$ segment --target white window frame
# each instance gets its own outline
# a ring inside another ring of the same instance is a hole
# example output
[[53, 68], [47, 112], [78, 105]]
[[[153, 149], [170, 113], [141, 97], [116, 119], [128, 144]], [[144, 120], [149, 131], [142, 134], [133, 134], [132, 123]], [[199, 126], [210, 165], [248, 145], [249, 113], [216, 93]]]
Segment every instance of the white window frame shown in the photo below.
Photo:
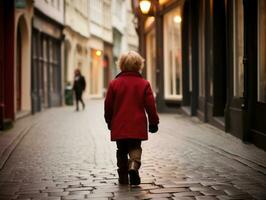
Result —
[[[167, 100], [182, 100], [183, 97], [182, 92], [183, 94], [182, 87], [182, 36], [181, 23], [180, 26], [180, 30], [181, 40], [180, 38], [181, 56], [180, 75], [180, 94], [170, 94], [171, 89], [170, 87], [169, 78], [169, 74], [170, 70], [169, 63], [170, 62], [168, 58], [169, 55], [167, 50], [169, 49], [168, 43], [169, 38], [166, 39], [166, 37], [169, 37], [167, 32], [169, 27], [171, 27], [168, 23], [168, 17], [173, 18], [173, 12], [174, 14], [178, 10], [180, 16], [182, 16], [182, 6], [180, 6], [167, 13], [164, 17], [164, 25], [163, 29], [164, 33], [164, 92], [164, 98]], [[176, 69], [175, 65], [172, 65], [172, 75], [172, 80], [176, 80]], [[171, 49], [175, 51], [176, 49], [173, 41], [169, 44], [172, 45]], [[176, 91], [176, 86], [175, 81], [172, 82], [173, 86], [173, 91]], [[171, 62], [175, 64], [175, 60], [173, 55], [171, 58]], [[171, 39], [174, 38], [173, 33], [173, 31], [171, 31]], [[175, 23], [174, 21], [171, 23]]]
[[[149, 81], [153, 91], [154, 95], [156, 95], [156, 63], [151, 60], [154, 58], [149, 56], [153, 56], [156, 47], [155, 40], [155, 31], [154, 29], [147, 33], [146, 40], [146, 64], [147, 70], [146, 68], [147, 76], [147, 80]], [[155, 75], [155, 79], [153, 79], [154, 73]], [[153, 47], [155, 49], [152, 49], [152, 45]], [[154, 64], [154, 66], [151, 65]]]

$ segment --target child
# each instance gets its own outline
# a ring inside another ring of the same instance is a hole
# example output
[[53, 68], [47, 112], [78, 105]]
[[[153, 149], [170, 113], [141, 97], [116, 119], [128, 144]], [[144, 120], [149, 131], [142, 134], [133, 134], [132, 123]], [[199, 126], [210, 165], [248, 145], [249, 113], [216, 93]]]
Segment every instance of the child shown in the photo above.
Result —
[[148, 139], [147, 128], [147, 121], [146, 112], [148, 116], [149, 126], [149, 132], [154, 133], [158, 131], [158, 126], [159, 120], [152, 91], [149, 82], [142, 78], [140, 71], [143, 66], [144, 60], [138, 53], [131, 51], [121, 56], [118, 64], [122, 72], [118, 74], [115, 79], [110, 82], [105, 101], [105, 112], [104, 117], [110, 131], [111, 129], [111, 141], [116, 141], [117, 147], [117, 161], [119, 180], [119, 184], [128, 184], [128, 173], [129, 175], [129, 181], [131, 185], [140, 185], [140, 180], [138, 170], [141, 164], [141, 156], [142, 150], [140, 141]]

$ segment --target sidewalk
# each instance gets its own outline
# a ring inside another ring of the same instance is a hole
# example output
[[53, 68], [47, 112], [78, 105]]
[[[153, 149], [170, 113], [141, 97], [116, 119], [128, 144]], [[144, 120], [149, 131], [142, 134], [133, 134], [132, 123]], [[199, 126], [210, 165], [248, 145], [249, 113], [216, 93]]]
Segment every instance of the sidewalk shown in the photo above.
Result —
[[37, 116], [28, 116], [18, 120], [15, 122], [14, 127], [6, 131], [0, 131], [0, 170], [2, 169], [5, 163], [16, 147], [19, 143], [24, 137], [31, 128], [36, 124]]
[[[187, 140], [195, 144], [203, 146], [211, 150], [225, 155], [251, 167], [255, 168], [261, 172], [266, 175], [266, 152], [252, 144], [245, 144], [239, 139], [209, 124], [201, 122], [198, 118], [194, 117], [190, 117], [183, 115], [169, 115], [165, 114], [163, 118], [167, 119], [167, 124], [171, 124], [171, 127], [164, 127], [164, 123], [162, 128], [166, 128], [170, 131], [176, 132]], [[177, 130], [180, 126], [188, 128], [190, 134], [188, 136], [187, 131]]]

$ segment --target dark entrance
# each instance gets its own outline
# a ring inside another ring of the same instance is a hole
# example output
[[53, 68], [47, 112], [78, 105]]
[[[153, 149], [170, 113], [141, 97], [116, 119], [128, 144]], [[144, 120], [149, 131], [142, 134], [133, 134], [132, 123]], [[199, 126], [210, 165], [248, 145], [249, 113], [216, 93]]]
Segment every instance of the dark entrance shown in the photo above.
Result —
[[182, 67], [183, 65], [182, 72], [183, 81], [182, 85], [183, 95], [182, 104], [182, 108], [187, 114], [191, 115], [191, 94], [192, 90], [191, 89], [192, 81], [191, 72], [192, 74], [191, 51], [190, 53], [191, 45], [191, 31], [189, 31], [189, 24], [190, 20], [189, 11], [189, 2], [185, 2], [183, 9], [182, 24]]
[[[205, 55], [204, 50], [204, 42], [205, 44], [204, 36], [205, 38], [204, 32], [205, 33], [203, 24], [205, 19], [204, 15], [203, 8], [205, 4], [201, 1], [197, 1], [192, 3], [191, 1], [186, 1], [183, 8], [182, 37], [182, 53], [183, 68], [182, 72], [183, 80], [183, 94], [182, 109], [185, 113], [193, 116], [198, 114], [203, 120], [204, 106], [204, 94], [201, 93], [201, 98], [199, 98], [199, 79], [201, 79], [201, 83], [205, 81], [204, 76], [199, 76], [199, 69], [200, 67], [202, 72], [206, 71], [204, 70], [202, 71], [205, 67], [202, 59]], [[201, 63], [199, 63], [199, 56], [200, 58]], [[199, 7], [201, 8], [199, 12]]]
[[249, 0], [244, 2], [245, 19], [245, 48], [244, 71], [244, 94], [243, 113], [244, 139], [250, 141], [262, 148], [266, 149], [266, 127], [265, 123], [266, 115], [266, 61], [265, 57], [266, 41], [266, 2], [261, 0], [253, 1]]
[[211, 120], [215, 125], [224, 130], [225, 128], [225, 118], [224, 120], [225, 112], [225, 108], [227, 97], [226, 90], [227, 86], [226, 59], [226, 25], [225, 8], [225, 4], [224, 0], [214, 0], [213, 3], [213, 24], [212, 22], [213, 28], [212, 27], [213, 32], [212, 49], [213, 53], [212, 64], [210, 72], [209, 89], [210, 99], [212, 99], [213, 106], [212, 111], [212, 118]]
[[17, 39], [16, 56], [16, 109], [17, 111], [21, 111], [22, 95], [22, 60], [22, 35], [20, 27], [18, 25], [17, 35]]

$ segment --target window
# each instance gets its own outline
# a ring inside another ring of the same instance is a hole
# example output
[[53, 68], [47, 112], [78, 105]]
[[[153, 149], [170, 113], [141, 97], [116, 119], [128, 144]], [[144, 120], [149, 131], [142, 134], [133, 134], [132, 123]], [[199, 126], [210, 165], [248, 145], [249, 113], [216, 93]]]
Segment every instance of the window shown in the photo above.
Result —
[[233, 0], [234, 6], [234, 25], [233, 23], [234, 31], [234, 96], [237, 97], [241, 97], [243, 96], [244, 86], [244, 68], [243, 64], [244, 50], [244, 14], [243, 1], [241, 0], [235, 0], [234, 2]]
[[58, 79], [59, 75], [58, 76], [59, 62], [59, 56], [60, 48], [57, 42], [57, 41], [50, 40], [50, 45], [49, 49], [50, 55], [50, 61], [49, 59], [50, 66], [49, 71], [50, 69], [50, 91], [53, 93], [55, 93], [59, 91]]
[[261, 102], [266, 103], [266, 1], [264, 0], [259, 0], [258, 3], [258, 101]]
[[165, 99], [175, 99], [182, 100], [182, 49], [181, 42], [182, 44], [181, 35], [181, 24], [182, 22], [181, 7], [178, 7], [164, 16], [164, 65], [165, 71], [164, 75], [165, 91]]
[[205, 95], [205, 0], [203, 0], [200, 5], [199, 26], [199, 96], [204, 97]]
[[102, 11], [103, 1], [101, 0], [96, 0], [98, 1], [92, 0], [90, 0], [90, 20], [99, 25], [103, 24], [102, 23]]
[[43, 107], [48, 107], [48, 53], [47, 55], [48, 47], [48, 42], [47, 38], [43, 38], [42, 43], [43, 41], [42, 48], [43, 46], [42, 52], [43, 66], [42, 64], [43, 69], [41, 71], [40, 69], [41, 76], [40, 74], [41, 79], [40, 84], [42, 99], [42, 103]]
[[90, 94], [93, 95], [99, 95], [101, 91], [100, 92], [100, 87], [101, 87], [99, 83], [100, 83], [100, 81], [101, 71], [100, 71], [102, 66], [101, 65], [101, 56], [96, 53], [98, 51], [95, 49], [91, 49], [91, 59], [90, 76], [90, 81], [91, 79], [90, 86]]
[[123, 9], [122, 8], [123, 4], [123, 0], [116, 0], [115, 3], [115, 15], [120, 19], [121, 18], [121, 14]]
[[155, 31], [153, 30], [147, 34], [146, 43], [146, 55], [147, 61], [146, 59], [147, 73], [147, 78], [151, 85], [153, 91], [156, 92], [156, 67], [155, 60], [156, 56], [155, 49]]

